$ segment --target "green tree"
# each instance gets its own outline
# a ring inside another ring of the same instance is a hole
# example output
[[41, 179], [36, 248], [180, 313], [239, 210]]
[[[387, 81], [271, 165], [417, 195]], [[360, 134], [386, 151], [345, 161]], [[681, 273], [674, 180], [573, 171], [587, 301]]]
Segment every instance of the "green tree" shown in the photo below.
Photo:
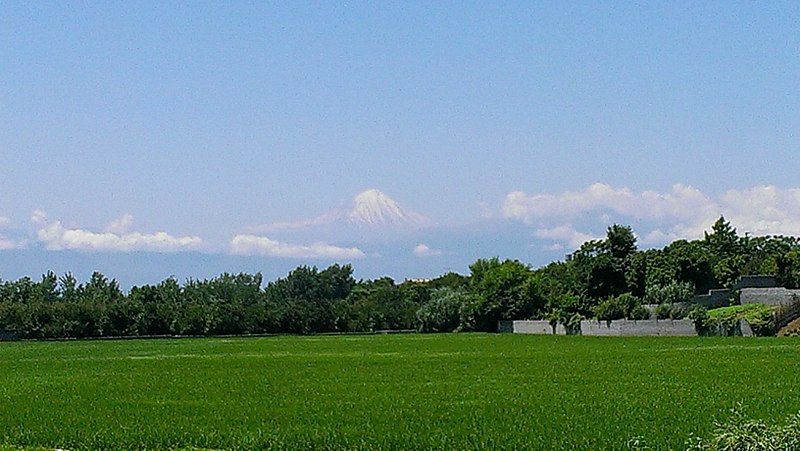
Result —
[[417, 316], [418, 328], [421, 332], [452, 332], [458, 329], [460, 325], [462, 306], [472, 302], [471, 294], [464, 289], [440, 288], [433, 291], [429, 300], [418, 309], [416, 315]]
[[704, 232], [704, 241], [710, 252], [712, 257], [715, 262], [725, 258], [734, 256], [740, 249], [740, 241], [735, 228], [722, 216], [712, 225], [712, 233]]
[[607, 229], [606, 241], [605, 241], [608, 251], [614, 259], [620, 262], [624, 262], [629, 257], [637, 251], [636, 241], [636, 237], [631, 227], [614, 224]]
[[471, 272], [471, 288], [479, 301], [475, 314], [475, 326], [477, 330], [496, 331], [497, 321], [507, 319], [525, 319], [540, 314], [545, 304], [545, 300], [540, 291], [541, 287], [538, 282], [529, 280], [533, 274], [527, 266], [515, 260], [500, 261], [496, 258], [489, 260], [479, 260], [470, 266]]

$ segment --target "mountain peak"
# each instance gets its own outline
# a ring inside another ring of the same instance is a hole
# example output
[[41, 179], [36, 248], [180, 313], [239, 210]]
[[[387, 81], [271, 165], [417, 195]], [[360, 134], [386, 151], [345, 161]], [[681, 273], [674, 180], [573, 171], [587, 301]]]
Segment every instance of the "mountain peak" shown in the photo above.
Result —
[[353, 207], [347, 215], [348, 220], [352, 223], [370, 225], [381, 225], [385, 224], [402, 225], [410, 225], [419, 226], [426, 223], [427, 219], [416, 213], [404, 210], [397, 202], [381, 191], [374, 188], [370, 188], [356, 195], [353, 200]]

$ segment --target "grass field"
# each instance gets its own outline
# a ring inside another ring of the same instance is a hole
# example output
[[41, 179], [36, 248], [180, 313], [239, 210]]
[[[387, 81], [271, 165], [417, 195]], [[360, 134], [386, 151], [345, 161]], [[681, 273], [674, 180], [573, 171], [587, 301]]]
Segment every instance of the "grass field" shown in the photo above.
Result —
[[690, 433], [705, 434], [739, 401], [751, 417], [777, 420], [800, 410], [800, 341], [795, 339], [558, 337], [478, 334], [439, 335], [361, 336], [0, 343], [0, 442], [10, 445], [76, 448], [271, 447], [456, 448], [516, 447], [537, 448], [623, 448], [632, 437], [641, 436], [657, 448], [680, 448]]

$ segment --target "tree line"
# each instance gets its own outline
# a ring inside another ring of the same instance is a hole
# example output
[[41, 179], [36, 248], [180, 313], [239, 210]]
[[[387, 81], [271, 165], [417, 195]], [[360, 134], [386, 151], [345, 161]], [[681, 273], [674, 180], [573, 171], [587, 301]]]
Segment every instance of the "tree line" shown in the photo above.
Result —
[[546, 319], [568, 325], [585, 318], [618, 319], [650, 316], [643, 304], [658, 304], [659, 317], [684, 315], [678, 307], [698, 293], [704, 293], [713, 288], [731, 287], [742, 274], [773, 274], [784, 287], [800, 287], [800, 245], [795, 237], [738, 235], [730, 223], [720, 218], [702, 240], [678, 240], [661, 249], [638, 250], [636, 236], [629, 226], [615, 225], [608, 228], [605, 239], [587, 242], [565, 259], [535, 269], [516, 260], [480, 259], [473, 263], [467, 276], [450, 272], [430, 281], [409, 281], [398, 283], [388, 277], [371, 280], [355, 280], [351, 265], [333, 265], [322, 270], [302, 265], [283, 277], [264, 285], [261, 274], [224, 274], [208, 280], [189, 280], [182, 284], [172, 277], [154, 285], [137, 286], [124, 293], [117, 282], [97, 272], [81, 284], [70, 273], [60, 277], [51, 272], [36, 280], [29, 278], [0, 282], [0, 329], [12, 330], [24, 338], [72, 338], [113, 336], [204, 335], [282, 333], [366, 332], [380, 330], [416, 330], [426, 332], [495, 331], [499, 319]]

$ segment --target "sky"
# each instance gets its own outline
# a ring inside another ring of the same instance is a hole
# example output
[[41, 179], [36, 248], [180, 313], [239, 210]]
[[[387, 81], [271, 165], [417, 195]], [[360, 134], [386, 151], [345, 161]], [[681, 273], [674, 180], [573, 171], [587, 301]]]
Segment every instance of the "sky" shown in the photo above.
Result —
[[632, 224], [642, 247], [660, 246], [677, 238], [697, 238], [722, 213], [743, 233], [800, 235], [800, 88], [800, 2], [525, 2], [230, 2], [7, 2], [0, 5], [0, 278], [35, 277], [50, 269], [84, 277], [98, 269], [128, 285], [156, 282], [167, 276], [205, 278], [223, 272], [260, 271], [272, 279], [299, 265], [353, 264], [359, 277], [430, 277], [450, 270], [462, 272], [478, 257], [516, 258], [535, 266], [560, 258], [613, 223]]

